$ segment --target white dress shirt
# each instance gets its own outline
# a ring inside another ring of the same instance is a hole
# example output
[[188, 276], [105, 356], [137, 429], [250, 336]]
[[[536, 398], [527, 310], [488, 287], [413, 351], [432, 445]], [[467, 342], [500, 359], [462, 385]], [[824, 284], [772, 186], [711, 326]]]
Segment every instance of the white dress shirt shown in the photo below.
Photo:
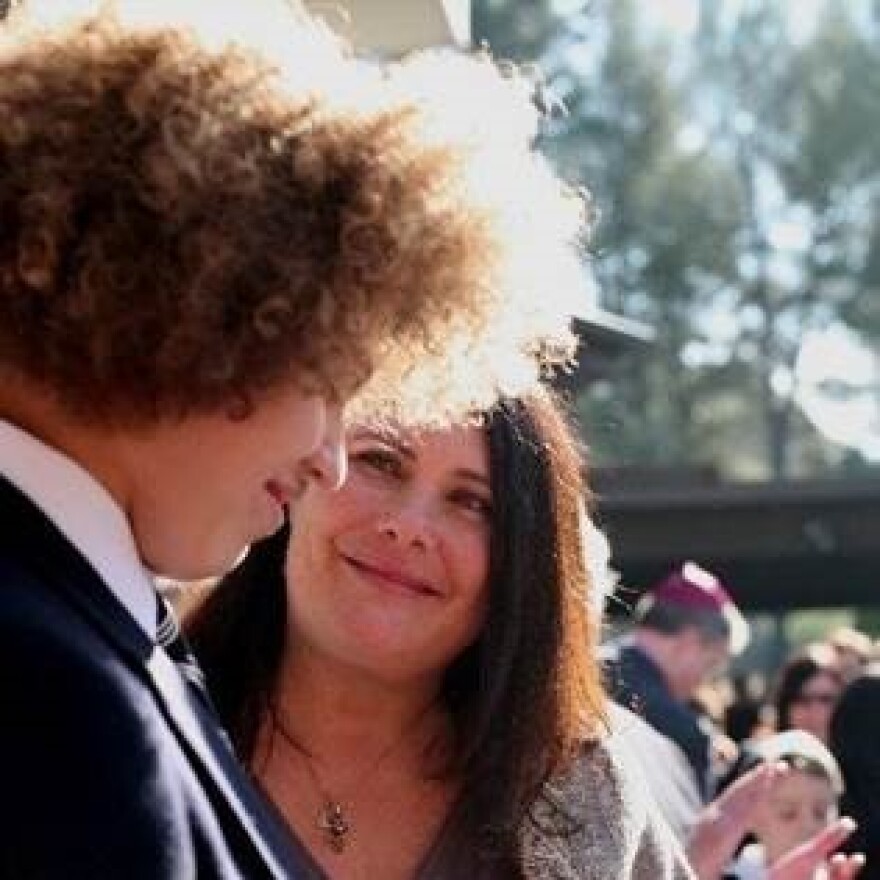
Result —
[[156, 637], [156, 594], [153, 577], [141, 561], [127, 517], [105, 488], [88, 472], [72, 459], [7, 421], [0, 419], [0, 473], [30, 499], [85, 557], [137, 623], [152, 640]]

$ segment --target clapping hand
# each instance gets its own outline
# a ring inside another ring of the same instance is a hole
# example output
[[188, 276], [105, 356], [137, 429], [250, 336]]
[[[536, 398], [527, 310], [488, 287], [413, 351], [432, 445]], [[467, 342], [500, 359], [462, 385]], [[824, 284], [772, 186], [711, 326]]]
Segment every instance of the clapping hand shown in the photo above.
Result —
[[[692, 831], [686, 850], [690, 863], [700, 880], [717, 880], [734, 856], [738, 845], [751, 829], [753, 818], [764, 803], [775, 783], [790, 770], [784, 762], [761, 763], [740, 777], [704, 809]], [[781, 875], [779, 880], [792, 880], [785, 875]]]
[[[694, 828], [687, 846], [687, 854], [697, 876], [702, 880], [718, 880], [733, 857], [741, 840], [751, 829], [753, 819], [768, 797], [776, 782], [790, 770], [784, 762], [762, 763], [738, 779], [706, 808]], [[854, 880], [864, 863], [862, 854], [848, 855], [832, 854], [856, 826], [852, 819], [845, 817], [831, 823], [824, 829], [777, 860], [768, 870], [767, 880]]]
[[771, 866], [767, 875], [767, 880], [832, 880], [853, 880], [865, 863], [864, 856], [860, 854], [847, 855], [839, 854], [831, 855], [837, 848], [855, 829], [855, 822], [847, 816], [833, 822], [809, 840], [793, 849], [779, 859]]

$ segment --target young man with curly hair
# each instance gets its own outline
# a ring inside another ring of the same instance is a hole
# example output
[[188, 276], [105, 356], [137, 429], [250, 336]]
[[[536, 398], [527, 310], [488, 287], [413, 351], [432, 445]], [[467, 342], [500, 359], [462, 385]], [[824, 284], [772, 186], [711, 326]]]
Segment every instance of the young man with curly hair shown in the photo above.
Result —
[[[357, 389], [376, 408], [403, 406], [404, 377], [433, 411], [473, 405], [506, 381], [492, 364], [519, 376], [522, 362], [567, 336], [566, 306], [547, 309], [555, 290], [575, 289], [580, 207], [530, 149], [534, 115], [517, 84], [484, 59], [417, 61], [382, 76], [345, 55], [338, 44], [305, 20], [293, 26], [275, 62], [227, 44], [219, 49], [188, 31], [97, 17], [58, 31], [0, 28], [0, 512], [0, 696], [4, 719], [0, 729], [0, 876], [22, 878], [220, 878], [289, 876], [285, 834], [237, 764], [202, 692], [181, 674], [173, 620], [154, 587], [154, 575], [193, 580], [223, 573], [252, 542], [280, 526], [286, 503], [310, 481], [333, 487], [343, 480], [345, 461], [340, 439], [341, 408]], [[439, 97], [456, 82], [483, 98], [468, 104]], [[494, 108], [515, 109], [502, 122]]]

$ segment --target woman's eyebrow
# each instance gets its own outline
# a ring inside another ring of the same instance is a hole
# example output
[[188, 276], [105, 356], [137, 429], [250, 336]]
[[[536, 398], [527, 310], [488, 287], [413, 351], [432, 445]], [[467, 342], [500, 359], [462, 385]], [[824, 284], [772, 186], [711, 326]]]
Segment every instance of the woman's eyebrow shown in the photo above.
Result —
[[380, 442], [393, 448], [408, 459], [415, 460], [416, 456], [414, 448], [397, 433], [390, 430], [383, 430], [379, 428], [360, 428], [352, 431], [349, 439], [349, 443], [353, 440], [372, 440]]
[[459, 468], [455, 470], [455, 476], [479, 483], [487, 488], [490, 488], [490, 481], [488, 476], [484, 473], [466, 468]]

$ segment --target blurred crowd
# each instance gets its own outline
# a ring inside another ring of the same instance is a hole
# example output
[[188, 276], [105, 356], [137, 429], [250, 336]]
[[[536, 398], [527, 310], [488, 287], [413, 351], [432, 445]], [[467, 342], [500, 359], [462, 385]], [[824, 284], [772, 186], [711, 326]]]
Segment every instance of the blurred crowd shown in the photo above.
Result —
[[866, 862], [857, 875], [864, 880], [880, 876], [880, 760], [876, 746], [880, 738], [880, 649], [868, 634], [850, 626], [832, 627], [820, 639], [792, 648], [777, 668], [732, 674], [729, 663], [749, 642], [749, 625], [716, 575], [689, 561], [645, 592], [633, 610], [632, 626], [607, 641], [603, 650], [608, 685], [622, 715], [617, 720], [631, 740], [657, 804], [687, 849], [699, 877], [750, 880], [773, 877], [833, 877], [834, 852], [863, 854]]

